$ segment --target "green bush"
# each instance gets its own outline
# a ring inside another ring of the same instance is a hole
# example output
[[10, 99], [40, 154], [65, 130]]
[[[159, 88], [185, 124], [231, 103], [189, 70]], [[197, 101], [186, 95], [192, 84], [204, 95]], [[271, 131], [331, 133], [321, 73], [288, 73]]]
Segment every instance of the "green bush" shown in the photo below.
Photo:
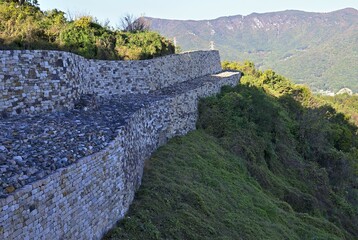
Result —
[[114, 31], [108, 27], [99, 25], [91, 16], [84, 16], [72, 21], [67, 21], [65, 17], [65, 13], [55, 9], [50, 11], [42, 12], [34, 3], [28, 2], [20, 6], [17, 1], [0, 1], [0, 49], [56, 49], [74, 52], [87, 58], [106, 59], [114, 60], [119, 59], [131, 60], [148, 59], [169, 54], [173, 54], [175, 50], [172, 43], [156, 33], [145, 30], [141, 31], [129, 32]]
[[167, 40], [162, 37], [157, 33], [151, 32], [138, 32], [134, 33], [128, 32], [118, 32], [116, 36], [117, 40], [116, 50], [117, 50], [119, 56], [124, 59], [132, 60], [145, 59], [166, 55], [174, 52], [175, 50], [173, 45]]
[[[208, 99], [201, 102], [198, 126], [219, 139], [223, 146], [241, 157], [248, 160], [248, 169], [263, 188], [274, 194], [282, 200], [288, 202], [296, 211], [309, 213], [317, 216], [324, 215], [329, 220], [351, 232], [358, 233], [358, 229], [353, 227], [351, 223], [358, 220], [357, 210], [358, 194], [355, 189], [358, 184], [356, 171], [358, 163], [356, 156], [358, 145], [358, 128], [349, 122], [349, 118], [338, 112], [319, 97], [314, 96], [307, 87], [294, 84], [287, 79], [270, 70], [262, 72], [253, 69], [253, 64], [227, 63], [223, 66], [237, 70], [245, 71], [242, 84], [232, 89], [228, 88], [224, 89], [222, 94]], [[343, 199], [344, 205], [336, 205], [335, 198]], [[306, 186], [298, 184], [304, 175]], [[283, 186], [283, 182], [290, 183]]]

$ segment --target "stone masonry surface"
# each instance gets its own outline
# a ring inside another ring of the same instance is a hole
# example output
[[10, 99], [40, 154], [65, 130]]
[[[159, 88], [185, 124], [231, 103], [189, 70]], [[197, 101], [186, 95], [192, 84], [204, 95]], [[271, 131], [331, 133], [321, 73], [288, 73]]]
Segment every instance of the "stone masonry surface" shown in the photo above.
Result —
[[[238, 72], [226, 72], [217, 74], [220, 70], [220, 60], [214, 60], [209, 71], [192, 70], [196, 67], [205, 67], [199, 56], [205, 56], [207, 61], [218, 58], [218, 52], [194, 52], [183, 56], [168, 56], [166, 60], [177, 62], [176, 57], [182, 60], [190, 56], [186, 61], [192, 65], [183, 63], [183, 67], [175, 74], [165, 70], [171, 66], [169, 62], [162, 63], [164, 78], [171, 79], [169, 84], [159, 78], [160, 69], [158, 69], [156, 81], [147, 77], [156, 84], [146, 83], [152, 87], [148, 89], [140, 85], [126, 88], [106, 75], [103, 71], [95, 78], [107, 79], [96, 83], [91, 82], [87, 87], [82, 87], [84, 79], [76, 80], [77, 75], [73, 73], [67, 81], [73, 82], [63, 96], [67, 96], [61, 104], [63, 110], [52, 112], [39, 106], [38, 114], [23, 115], [27, 112], [33, 112], [30, 107], [24, 107], [21, 113], [5, 110], [9, 113], [8, 117], [0, 119], [0, 239], [98, 239], [116, 223], [127, 211], [136, 191], [140, 184], [145, 160], [149, 158], [151, 153], [173, 136], [182, 135], [195, 128], [197, 117], [197, 105], [199, 98], [218, 93], [223, 85], [236, 85], [241, 76]], [[82, 95], [88, 93], [96, 95], [96, 106], [74, 107], [75, 103]], [[148, 65], [152, 66], [161, 59], [148, 60]], [[47, 55], [39, 51], [34, 51], [34, 55]], [[133, 75], [130, 79], [139, 79], [142, 77]], [[104, 61], [98, 61], [98, 65], [105, 65]], [[142, 72], [150, 71], [143, 67]], [[32, 52], [27, 52], [29, 59]], [[84, 59], [74, 55], [81, 61]], [[111, 75], [109, 68], [106, 72]], [[174, 74], [178, 75], [177, 82]]]
[[171, 55], [150, 60], [134, 61], [107, 61], [89, 60], [71, 53], [55, 51], [6, 50], [8, 51], [0, 51], [0, 112], [4, 115], [13, 115], [25, 113], [49, 112], [64, 109], [72, 109], [76, 100], [83, 94], [94, 93], [99, 96], [118, 95], [133, 93], [146, 93], [181, 82], [209, 74], [221, 72], [219, 52], [215, 51], [205, 51], [189, 52], [177, 55]]

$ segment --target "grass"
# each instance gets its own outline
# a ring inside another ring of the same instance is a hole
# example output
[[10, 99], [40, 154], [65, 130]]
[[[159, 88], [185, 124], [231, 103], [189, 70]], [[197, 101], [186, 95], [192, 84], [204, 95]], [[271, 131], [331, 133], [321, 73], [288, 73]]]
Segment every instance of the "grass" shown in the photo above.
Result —
[[[323, 99], [315, 97], [307, 87], [295, 85], [287, 79], [271, 71], [261, 72], [255, 69], [253, 64], [248, 62], [243, 65], [239, 63], [228, 63], [227, 67], [244, 71], [245, 75], [241, 80], [241, 84], [233, 88], [224, 87], [220, 94], [201, 100], [199, 106], [198, 130], [183, 137], [174, 138], [165, 146], [159, 149], [147, 163], [144, 171], [143, 182], [127, 215], [118, 225], [106, 235], [104, 239], [357, 239], [358, 233], [358, 171], [358, 128], [343, 114], [338, 112]], [[346, 102], [356, 99], [342, 99]], [[340, 110], [340, 104], [335, 107]]]
[[143, 182], [127, 215], [118, 225], [106, 235], [103, 239], [342, 239], [344, 235], [337, 227], [323, 218], [313, 217], [307, 214], [297, 213], [292, 209], [290, 205], [266, 193], [260, 186], [256, 180], [250, 177], [244, 161], [223, 148], [214, 137], [208, 135], [202, 129], [191, 133], [184, 137], [173, 138], [166, 146], [160, 148], [147, 163], [144, 171]]

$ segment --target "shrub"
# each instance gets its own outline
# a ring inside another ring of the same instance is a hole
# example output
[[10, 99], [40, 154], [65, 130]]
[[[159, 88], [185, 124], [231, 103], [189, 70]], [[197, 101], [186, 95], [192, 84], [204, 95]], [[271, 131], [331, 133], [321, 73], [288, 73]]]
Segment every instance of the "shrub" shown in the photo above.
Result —
[[67, 21], [64, 12], [55, 9], [50, 11], [42, 12], [36, 5], [37, 1], [27, 1], [22, 4], [16, 1], [0, 1], [0, 49], [54, 49], [70, 51], [81, 55], [88, 58], [107, 59], [126, 59], [131, 60], [146, 59], [173, 53], [175, 52], [173, 44], [156, 33], [148, 31], [148, 28], [141, 18], [137, 19], [130, 17], [126, 18], [127, 25], [124, 31], [113, 31], [107, 26], [103, 26], [99, 24], [90, 16], [83, 16], [73, 21]]

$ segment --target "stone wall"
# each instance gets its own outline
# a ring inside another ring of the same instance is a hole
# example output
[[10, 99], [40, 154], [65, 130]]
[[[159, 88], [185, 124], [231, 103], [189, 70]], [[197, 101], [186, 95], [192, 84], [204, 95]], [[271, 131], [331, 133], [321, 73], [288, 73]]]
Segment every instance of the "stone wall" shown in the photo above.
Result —
[[78, 98], [81, 79], [83, 78], [83, 71], [88, 65], [86, 61], [81, 57], [70, 53], [51, 51], [0, 51], [0, 111], [9, 115], [46, 111], [51, 111], [55, 109], [68, 108], [72, 108], [74, 100]]
[[7, 115], [13, 115], [25, 113], [35, 113], [73, 108], [75, 102], [82, 93], [93, 93], [99, 96], [104, 96], [116, 94], [141, 93], [146, 93], [184, 81], [208, 74], [221, 72], [219, 52], [215, 51], [199, 51], [167, 56], [151, 60], [133, 61], [112, 61], [90, 60], [71, 53], [55, 51], [49, 51], [9, 50], [0, 52], [0, 112]]
[[189, 52], [177, 55], [171, 55], [150, 60], [136, 61], [100, 61], [90, 60], [90, 68], [86, 77], [89, 81], [85, 81], [84, 85], [86, 85], [84, 92], [95, 93], [101, 96], [109, 94], [147, 93], [165, 87], [167, 87], [176, 83], [185, 81], [209, 74], [221, 72], [220, 59], [218, 51], [196, 51], [194, 52]]
[[[144, 75], [148, 72], [156, 76], [153, 83], [153, 88], [143, 88], [138, 85], [137, 93], [148, 92], [147, 97], [154, 100], [146, 101], [136, 110], [129, 115], [125, 122], [116, 132], [116, 137], [103, 149], [91, 155], [82, 158], [67, 167], [59, 169], [42, 179], [31, 183], [0, 199], [0, 239], [100, 239], [127, 211], [141, 182], [145, 160], [161, 145], [165, 143], [171, 137], [185, 134], [194, 129], [198, 115], [197, 107], [199, 99], [219, 92], [223, 85], [236, 85], [241, 77], [240, 73], [222, 73], [215, 75], [207, 75], [220, 71], [220, 63], [217, 52], [200, 52], [167, 57], [156, 60], [125, 63], [121, 62], [117, 64], [129, 66], [119, 68], [126, 69], [136, 64], [147, 64], [151, 70], [146, 70], [144, 66], [135, 70]], [[110, 90], [112, 81], [109, 77], [98, 83], [89, 81], [85, 84], [85, 73], [79, 73], [73, 70], [64, 70], [51, 73], [61, 77], [71, 77], [67, 83], [60, 80], [58, 89], [64, 89], [63, 94], [55, 94], [64, 98], [52, 97], [52, 101], [66, 107], [71, 107], [71, 104], [65, 105], [78, 97], [81, 93], [92, 92], [103, 94], [107, 85]], [[83, 58], [74, 59], [74, 54], [54, 52], [61, 55], [61, 61], [54, 59], [52, 63], [63, 69], [71, 64], [75, 65], [80, 69], [94, 65], [79, 63]], [[49, 76], [50, 70], [38, 70], [33, 66], [33, 62], [29, 60], [28, 67], [34, 70], [39, 82], [43, 81], [43, 92], [49, 86], [41, 74]], [[22, 74], [29, 74], [30, 70], [15, 68], [6, 64], [5, 72], [18, 72]], [[42, 57], [45, 62], [53, 52], [44, 53], [36, 50], [34, 54], [40, 63]], [[123, 90], [119, 84], [112, 93], [129, 93], [135, 90], [128, 87]], [[165, 59], [176, 62], [184, 61], [176, 74], [173, 65]], [[133, 79], [140, 79], [142, 75], [128, 77], [118, 81], [129, 81]], [[109, 75], [110, 69], [105, 69], [93, 78], [104, 76], [106, 70]], [[3, 78], [17, 80], [14, 75], [10, 78], [1, 73]], [[22, 56], [22, 63], [25, 59], [32, 59], [30, 55]], [[207, 56], [209, 63], [199, 62]], [[158, 66], [165, 66], [162, 75]], [[46, 63], [41, 63], [44, 69], [48, 69]], [[31, 104], [23, 108], [25, 113]], [[9, 59], [12, 52], [7, 52]], [[206, 64], [210, 68], [204, 70]], [[196, 62], [190, 62], [196, 57]], [[184, 65], [188, 62], [193, 65]], [[115, 65], [116, 61], [109, 64]], [[178, 79], [174, 79], [177, 73]], [[44, 95], [38, 94], [40, 98]], [[38, 107], [42, 109], [41, 103]]]

